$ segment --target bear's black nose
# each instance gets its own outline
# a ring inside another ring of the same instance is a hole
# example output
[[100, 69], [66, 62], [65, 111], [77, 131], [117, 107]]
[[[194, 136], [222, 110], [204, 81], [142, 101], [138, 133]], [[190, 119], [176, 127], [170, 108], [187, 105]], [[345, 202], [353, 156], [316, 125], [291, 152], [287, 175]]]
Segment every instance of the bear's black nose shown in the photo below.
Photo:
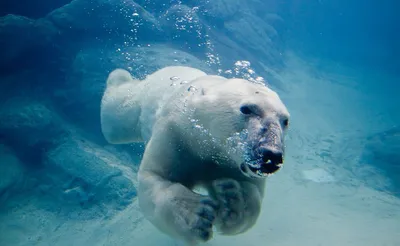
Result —
[[268, 164], [278, 165], [283, 163], [283, 151], [275, 149], [269, 148], [261, 148], [261, 153], [263, 161]]

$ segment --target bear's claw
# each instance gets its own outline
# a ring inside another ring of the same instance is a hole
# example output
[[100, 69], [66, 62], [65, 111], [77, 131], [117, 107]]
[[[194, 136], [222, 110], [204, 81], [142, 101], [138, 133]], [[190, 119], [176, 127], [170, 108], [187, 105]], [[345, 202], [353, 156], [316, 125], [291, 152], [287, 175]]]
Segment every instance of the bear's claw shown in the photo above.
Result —
[[201, 217], [207, 219], [211, 223], [215, 220], [214, 209], [210, 209], [209, 207], [204, 207], [200, 208], [200, 209], [197, 214]]

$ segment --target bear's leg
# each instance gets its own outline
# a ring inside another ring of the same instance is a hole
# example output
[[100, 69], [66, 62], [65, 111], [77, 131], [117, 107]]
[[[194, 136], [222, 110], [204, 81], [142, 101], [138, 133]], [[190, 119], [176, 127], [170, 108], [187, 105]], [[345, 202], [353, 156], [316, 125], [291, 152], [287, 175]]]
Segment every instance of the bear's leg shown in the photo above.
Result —
[[145, 171], [141, 171], [139, 179], [139, 201], [141, 209], [145, 215], [157, 228], [173, 237], [180, 238], [190, 245], [194, 245], [200, 242], [204, 242], [208, 240], [212, 237], [212, 228], [215, 217], [215, 212], [217, 208], [217, 204], [210, 197], [197, 194], [193, 192], [181, 184], [177, 183], [173, 183], [151, 172]]
[[212, 182], [211, 194], [219, 203], [219, 209], [217, 214], [216, 225], [218, 229], [222, 234], [229, 235], [233, 235], [245, 232], [255, 224], [259, 215], [261, 206], [262, 198], [261, 193], [257, 186], [248, 182], [239, 182], [233, 179], [219, 179]]

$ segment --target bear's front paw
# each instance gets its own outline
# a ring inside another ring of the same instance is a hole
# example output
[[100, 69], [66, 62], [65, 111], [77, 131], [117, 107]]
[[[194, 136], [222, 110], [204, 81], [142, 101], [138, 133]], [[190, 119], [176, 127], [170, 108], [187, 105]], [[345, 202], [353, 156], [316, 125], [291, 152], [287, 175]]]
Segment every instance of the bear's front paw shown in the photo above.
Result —
[[216, 198], [219, 202], [220, 207], [218, 211], [218, 215], [217, 219], [218, 227], [219, 231], [223, 234], [229, 234], [231, 235], [239, 233], [244, 225], [244, 219], [245, 205], [242, 192], [242, 188], [240, 184], [235, 180], [231, 179], [221, 179], [213, 182], [213, 189], [215, 193]]
[[216, 212], [218, 205], [216, 202], [209, 198], [203, 198], [197, 201], [191, 200], [183, 200], [178, 202], [177, 206], [175, 210], [175, 219], [180, 228], [178, 228], [179, 233], [183, 238], [187, 242], [191, 244], [195, 244], [199, 242], [203, 242], [207, 241], [212, 238], [212, 229], [214, 221], [216, 217]]

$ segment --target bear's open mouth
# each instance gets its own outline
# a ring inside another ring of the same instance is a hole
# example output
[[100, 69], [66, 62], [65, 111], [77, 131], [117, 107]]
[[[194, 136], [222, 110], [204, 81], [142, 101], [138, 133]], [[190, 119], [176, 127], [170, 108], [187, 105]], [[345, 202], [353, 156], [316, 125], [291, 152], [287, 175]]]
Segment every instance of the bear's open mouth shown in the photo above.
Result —
[[283, 163], [279, 163], [275, 164], [270, 161], [264, 161], [261, 159], [257, 160], [255, 160], [247, 162], [242, 163], [240, 168], [247, 176], [258, 177], [266, 177], [276, 172], [282, 167]]

